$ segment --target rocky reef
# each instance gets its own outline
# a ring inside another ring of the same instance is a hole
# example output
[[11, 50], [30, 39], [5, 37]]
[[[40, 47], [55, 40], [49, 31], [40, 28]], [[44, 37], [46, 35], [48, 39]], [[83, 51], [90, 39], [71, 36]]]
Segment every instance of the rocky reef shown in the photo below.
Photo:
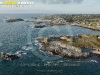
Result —
[[20, 51], [14, 54], [8, 54], [1, 52], [1, 58], [5, 60], [12, 60], [20, 58], [24, 53], [25, 52]]
[[6, 22], [13, 22], [24, 21], [23, 19], [19, 18], [9, 18], [11, 19], [7, 19]]
[[14, 54], [8, 55], [10, 54], [6, 54], [2, 52], [1, 53], [1, 58], [7, 60], [12, 60], [20, 58], [16, 55]]

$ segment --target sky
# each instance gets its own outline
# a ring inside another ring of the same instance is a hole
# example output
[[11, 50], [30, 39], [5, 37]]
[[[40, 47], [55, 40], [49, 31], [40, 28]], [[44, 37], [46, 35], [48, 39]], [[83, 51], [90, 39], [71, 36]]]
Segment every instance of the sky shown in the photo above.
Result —
[[26, 7], [22, 8], [16, 7], [0, 7], [0, 13], [50, 13], [65, 14], [100, 14], [100, 0], [0, 0], [1, 1], [32, 1], [34, 2], [34, 6], [32, 7]]

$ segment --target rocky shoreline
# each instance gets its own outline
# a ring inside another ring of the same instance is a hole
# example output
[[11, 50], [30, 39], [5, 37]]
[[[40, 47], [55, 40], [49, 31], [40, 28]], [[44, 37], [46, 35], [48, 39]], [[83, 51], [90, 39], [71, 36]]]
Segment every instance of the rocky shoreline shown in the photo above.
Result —
[[[34, 24], [38, 24], [45, 23], [45, 27], [49, 25], [50, 26], [51, 26], [58, 25], [56, 26], [63, 25], [68, 25], [77, 26], [89, 29], [94, 30], [100, 31], [100, 16], [95, 14], [91, 15], [93, 14], [89, 15], [91, 14], [74, 14], [70, 15], [64, 14], [56, 14], [54, 15], [48, 15], [40, 16], [35, 19], [36, 20], [32, 22], [34, 22]], [[93, 17], [96, 16], [98, 17]]]
[[[54, 38], [51, 42], [50, 39], [51, 38], [39, 38], [37, 39], [38, 43], [41, 43], [42, 44], [42, 48], [41, 46], [40, 50], [45, 51], [53, 52], [51, 53], [54, 55], [58, 55], [65, 58], [78, 59], [85, 59], [89, 57], [96, 56], [100, 57], [100, 51], [96, 51], [98, 50], [95, 48], [85, 48], [85, 46], [83, 50], [81, 47], [77, 47], [67, 44], [62, 44], [60, 41], [56, 40], [62, 37], [55, 37], [55, 41]], [[94, 52], [95, 51], [97, 52]]]
[[18, 51], [18, 52], [14, 54], [10, 54], [2, 52], [1, 53], [1, 58], [4, 60], [11, 60], [9, 61], [13, 60], [18, 59], [23, 55], [26, 54], [22, 51]]
[[[100, 54], [96, 54], [91, 52], [81, 53], [82, 52], [78, 53], [74, 52], [76, 51], [71, 51], [66, 48], [61, 51], [62, 50], [58, 50], [47, 48], [43, 42], [42, 44], [42, 48], [39, 49], [45, 52], [48, 51], [52, 53], [54, 55], [58, 55], [65, 58], [78, 59], [84, 59], [88, 58], [92, 56], [96, 56], [94, 55], [98, 56], [96, 55], [100, 56]], [[75, 56], [75, 54], [76, 54], [76, 55]]]
[[76, 24], [71, 26], [76, 26], [86, 28], [91, 30], [100, 31], [100, 27], [96, 27], [88, 26], [80, 24]]

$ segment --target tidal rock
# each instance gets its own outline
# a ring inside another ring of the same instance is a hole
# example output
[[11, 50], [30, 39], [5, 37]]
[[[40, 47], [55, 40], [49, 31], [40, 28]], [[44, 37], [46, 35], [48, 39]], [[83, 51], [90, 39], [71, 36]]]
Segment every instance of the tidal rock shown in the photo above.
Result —
[[6, 22], [14, 22], [21, 21], [25, 21], [23, 19], [19, 18], [9, 18], [11, 19], [7, 19]]
[[34, 28], [43, 28], [47, 26], [44, 25], [39, 25], [38, 27], [36, 24]]
[[20, 58], [16, 55], [14, 54], [6, 54], [2, 52], [1, 53], [1, 58], [7, 60], [12, 60]]

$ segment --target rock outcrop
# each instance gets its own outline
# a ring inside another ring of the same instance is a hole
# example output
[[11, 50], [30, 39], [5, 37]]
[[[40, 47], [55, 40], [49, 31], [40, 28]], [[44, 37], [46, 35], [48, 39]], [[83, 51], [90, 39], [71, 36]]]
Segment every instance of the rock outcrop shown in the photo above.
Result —
[[11, 54], [6, 54], [2, 52], [1, 53], [1, 58], [7, 60], [12, 60], [20, 58], [21, 57], [16, 56], [18, 55], [13, 54], [9, 55]]
[[9, 18], [11, 19], [7, 19], [6, 22], [14, 22], [21, 21], [25, 21], [23, 19], [19, 18]]
[[36, 24], [34, 28], [43, 28], [47, 26], [44, 25], [39, 25], [37, 26]]

